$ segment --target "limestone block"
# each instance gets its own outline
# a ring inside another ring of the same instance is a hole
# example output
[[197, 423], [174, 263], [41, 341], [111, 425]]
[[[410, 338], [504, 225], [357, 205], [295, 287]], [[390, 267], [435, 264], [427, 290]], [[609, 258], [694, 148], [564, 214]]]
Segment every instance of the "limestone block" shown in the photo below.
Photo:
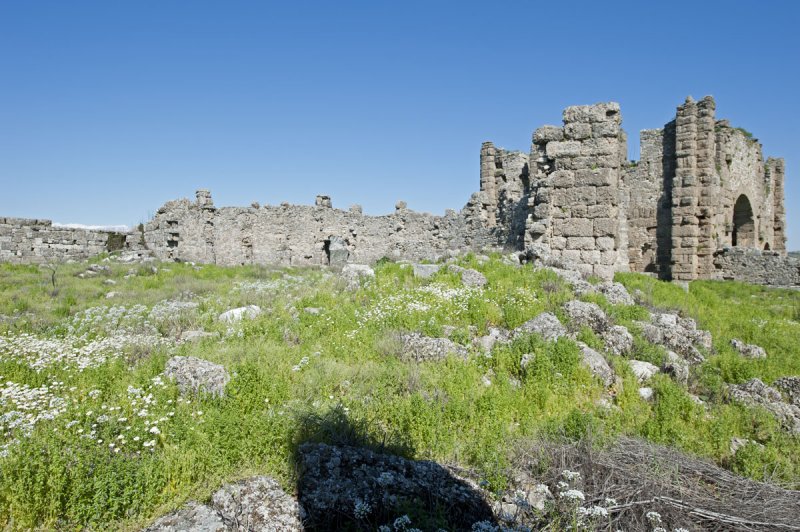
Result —
[[617, 171], [610, 168], [596, 168], [594, 169], [587, 169], [577, 170], [575, 173], [575, 186], [601, 186], [616, 185], [618, 180]]
[[596, 250], [584, 250], [580, 252], [580, 256], [581, 262], [588, 264], [596, 264], [600, 263], [601, 256], [601, 252]]
[[552, 158], [565, 157], [574, 157], [581, 154], [581, 143], [576, 141], [553, 141], [547, 143], [546, 150], [547, 156]]
[[589, 138], [592, 134], [592, 126], [588, 123], [569, 123], [564, 128], [564, 136], [566, 139], [581, 140]]
[[591, 237], [567, 237], [567, 249], [578, 250], [590, 250], [595, 249], [595, 238]]
[[575, 184], [575, 175], [573, 171], [565, 170], [556, 170], [549, 175], [552, 180], [552, 185], [556, 188], [572, 188]]
[[596, 246], [599, 251], [609, 251], [614, 250], [616, 244], [615, 242], [615, 238], [605, 236], [607, 237], [600, 237], [596, 238]]
[[618, 233], [619, 227], [619, 222], [617, 219], [607, 218], [597, 218], [593, 220], [593, 236], [598, 237], [613, 237]]
[[563, 119], [565, 124], [576, 122], [588, 122], [593, 123], [610, 121], [618, 124], [620, 120], [620, 108], [618, 103], [614, 102], [609, 102], [592, 105], [572, 106], [566, 108], [563, 113]]
[[594, 229], [593, 227], [592, 220], [584, 219], [571, 219], [560, 222], [561, 235], [568, 237], [592, 237]]
[[564, 136], [564, 132], [562, 128], [558, 126], [546, 125], [536, 129], [533, 135], [533, 142], [537, 144], [541, 144], [550, 142], [563, 140]]

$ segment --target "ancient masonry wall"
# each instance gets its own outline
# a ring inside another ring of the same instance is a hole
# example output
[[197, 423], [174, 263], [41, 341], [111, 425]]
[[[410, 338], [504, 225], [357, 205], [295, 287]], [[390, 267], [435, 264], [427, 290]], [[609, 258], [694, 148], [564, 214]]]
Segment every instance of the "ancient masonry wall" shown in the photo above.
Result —
[[108, 231], [55, 227], [50, 220], [0, 217], [0, 261], [15, 263], [42, 263], [72, 259], [84, 259], [104, 252], [117, 251], [125, 249], [132, 250], [141, 249], [141, 235], [137, 233], [127, 233]]
[[435, 259], [458, 252], [491, 249], [519, 250], [536, 245], [546, 246], [555, 258], [573, 263], [583, 273], [610, 279], [616, 271], [650, 272], [662, 278], [686, 281], [701, 278], [724, 278], [742, 275], [742, 262], [725, 250], [732, 247], [766, 251], [764, 261], [753, 264], [775, 265], [786, 253], [784, 190], [785, 168], [783, 159], [764, 159], [761, 145], [747, 132], [715, 117], [716, 102], [710, 96], [698, 101], [689, 98], [677, 108], [675, 119], [659, 129], [641, 131], [641, 160], [627, 161], [627, 145], [619, 105], [613, 102], [566, 108], [561, 126], [543, 126], [534, 132], [529, 153], [506, 150], [486, 141], [480, 149], [480, 188], [461, 211], [438, 216], [413, 211], [400, 201], [394, 213], [384, 216], [365, 216], [357, 205], [346, 211], [333, 208], [330, 197], [318, 196], [314, 206], [289, 205], [216, 208], [208, 191], [198, 190], [195, 201], [186, 199], [167, 202], [139, 233], [122, 234], [51, 227], [50, 221], [0, 219], [0, 260], [23, 262], [83, 258], [106, 250], [145, 248], [159, 258], [220, 264], [339, 265], [345, 262], [373, 262], [385, 257], [410, 260]]
[[567, 108], [563, 114], [564, 127], [546, 126], [534, 132], [531, 152], [533, 193], [529, 203], [530, 213], [527, 226], [526, 245], [541, 244], [550, 247], [554, 256], [576, 263], [584, 273], [610, 279], [614, 271], [628, 269], [627, 248], [627, 214], [620, 206], [623, 199], [620, 186], [621, 170], [626, 154], [625, 136], [620, 128], [621, 118], [618, 103], [609, 103], [590, 106], [576, 106]]
[[289, 266], [340, 265], [345, 262], [372, 263], [382, 258], [421, 260], [426, 259], [435, 260], [457, 250], [477, 250], [495, 247], [497, 239], [493, 232], [471, 217], [477, 214], [467, 209], [461, 214], [450, 210], [444, 217], [410, 211], [403, 202], [398, 203], [395, 213], [384, 216], [365, 216], [357, 205], [346, 211], [333, 208], [329, 197], [319, 196], [315, 206], [289, 205], [215, 208], [208, 191], [200, 190], [194, 203], [184, 199], [167, 203], [144, 228], [147, 248], [162, 260], [183, 260], [230, 265], [258, 263]]
[[800, 286], [800, 259], [786, 256], [777, 251], [761, 251], [756, 249], [736, 248], [726, 248], [716, 255], [715, 262], [720, 271], [724, 272], [723, 279], [735, 280], [757, 284], [777, 286]]

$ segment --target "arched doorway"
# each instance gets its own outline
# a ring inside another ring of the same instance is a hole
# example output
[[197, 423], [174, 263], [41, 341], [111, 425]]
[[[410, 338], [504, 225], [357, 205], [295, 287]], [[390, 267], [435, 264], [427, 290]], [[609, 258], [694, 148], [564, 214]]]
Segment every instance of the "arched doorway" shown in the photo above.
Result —
[[753, 212], [749, 199], [744, 195], [740, 195], [734, 206], [733, 219], [732, 245], [740, 247], [755, 247], [755, 228]]
[[764, 247], [764, 251], [770, 251], [771, 248], [770, 247], [769, 243], [765, 243]]

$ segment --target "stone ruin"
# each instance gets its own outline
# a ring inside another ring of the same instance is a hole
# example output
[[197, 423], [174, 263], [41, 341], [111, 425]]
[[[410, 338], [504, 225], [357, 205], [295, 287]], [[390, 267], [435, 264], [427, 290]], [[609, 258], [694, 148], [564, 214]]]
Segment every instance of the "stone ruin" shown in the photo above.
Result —
[[357, 204], [347, 210], [335, 209], [330, 196], [318, 195], [313, 206], [282, 204], [278, 206], [216, 207], [208, 190], [197, 190], [195, 201], [183, 199], [165, 203], [151, 220], [129, 234], [53, 227], [49, 221], [0, 218], [0, 261], [35, 262], [87, 257], [103, 251], [127, 250], [150, 254], [159, 259], [230, 265], [259, 263], [287, 266], [331, 265], [340, 267], [349, 262], [369, 264], [380, 259], [433, 260], [464, 251], [547, 249], [553, 258], [570, 263], [583, 273], [609, 280], [615, 271], [648, 272], [665, 280], [737, 279], [768, 284], [800, 285], [800, 261], [785, 256], [784, 159], [764, 158], [761, 145], [750, 133], [715, 117], [715, 102], [710, 96], [695, 102], [691, 97], [678, 107], [675, 119], [659, 129], [640, 132], [641, 160], [629, 161], [619, 105], [613, 102], [566, 108], [562, 126], [544, 126], [534, 131], [530, 152], [508, 151], [485, 142], [480, 150], [480, 188], [461, 211], [448, 210], [443, 217], [414, 211], [399, 201], [393, 214], [368, 217]]

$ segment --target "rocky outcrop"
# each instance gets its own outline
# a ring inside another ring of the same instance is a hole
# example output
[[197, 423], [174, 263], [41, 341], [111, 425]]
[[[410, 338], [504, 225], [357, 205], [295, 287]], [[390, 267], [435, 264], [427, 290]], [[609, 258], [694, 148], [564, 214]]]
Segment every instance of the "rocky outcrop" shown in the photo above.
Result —
[[751, 406], [759, 406], [771, 413], [781, 424], [786, 430], [794, 434], [800, 434], [800, 407], [784, 402], [780, 392], [769, 386], [759, 379], [755, 378], [741, 384], [729, 386], [729, 394], [732, 400]]
[[746, 358], [755, 359], [765, 359], [767, 355], [765, 350], [759, 346], [751, 344], [747, 344], [740, 340], [736, 339], [731, 339], [731, 346], [740, 354]]
[[445, 359], [449, 356], [455, 356], [461, 358], [466, 358], [467, 354], [467, 349], [446, 338], [438, 338], [428, 337], [416, 332], [411, 333], [403, 333], [396, 335], [396, 340], [398, 341], [400, 349], [400, 358], [417, 362], [432, 361], [440, 361]]
[[623, 356], [630, 352], [633, 347], [634, 339], [626, 327], [618, 325], [608, 327], [601, 335], [605, 345], [606, 352], [611, 354]]
[[414, 507], [417, 511], [434, 513], [446, 509], [445, 517], [452, 529], [469, 530], [475, 522], [493, 521], [492, 511], [476, 487], [456, 476], [445, 468], [431, 461], [413, 461], [397, 456], [377, 453], [363, 448], [306, 443], [298, 449], [299, 482], [298, 487], [300, 502], [307, 513], [308, 525], [317, 530], [336, 530], [354, 523], [384, 523], [405, 513], [404, 508]]
[[707, 351], [712, 349], [712, 339], [709, 332], [697, 329], [695, 321], [689, 318], [682, 318], [675, 314], [663, 313], [656, 313], [651, 316], [650, 322], [636, 322], [642, 329], [644, 337], [651, 343], [663, 346], [678, 353], [692, 363], [701, 363], [705, 358], [700, 349]]
[[176, 356], [167, 361], [164, 374], [175, 381], [182, 395], [205, 393], [220, 397], [224, 395], [225, 387], [231, 378], [226, 369], [221, 365], [190, 356]]
[[295, 498], [286, 494], [275, 480], [264, 476], [259, 476], [226, 485], [213, 494], [210, 505], [206, 505], [191, 501], [182, 508], [164, 516], [155, 521], [145, 532], [182, 532], [187, 531], [210, 532], [294, 532], [303, 530], [304, 511]]
[[579, 343], [579, 347], [581, 351], [583, 365], [589, 369], [591, 373], [598, 377], [603, 383], [607, 387], [611, 386], [615, 380], [615, 373], [601, 354], [583, 343]]
[[629, 366], [639, 382], [644, 382], [650, 379], [654, 375], [660, 371], [658, 367], [651, 363], [645, 361], [631, 360], [629, 362]]
[[348, 290], [355, 290], [359, 288], [363, 282], [375, 278], [375, 272], [370, 266], [361, 264], [346, 264], [342, 269], [342, 276], [345, 281]]
[[585, 326], [598, 333], [604, 332], [609, 327], [609, 320], [605, 313], [597, 304], [584, 302], [578, 300], [574, 300], [566, 303], [563, 308], [569, 318], [571, 323], [575, 329]]
[[545, 312], [524, 323], [512, 331], [512, 339], [525, 334], [537, 334], [547, 341], [554, 341], [563, 336], [567, 336], [567, 331], [556, 316], [551, 313]]
[[774, 387], [780, 390], [788, 396], [790, 402], [795, 406], [800, 407], [800, 376], [791, 376], [789, 377], [783, 377], [776, 380], [773, 384]]
[[487, 283], [487, 279], [483, 274], [475, 270], [460, 267], [456, 265], [449, 265], [448, 267], [449, 271], [459, 274], [464, 285], [471, 287], [484, 287]]

